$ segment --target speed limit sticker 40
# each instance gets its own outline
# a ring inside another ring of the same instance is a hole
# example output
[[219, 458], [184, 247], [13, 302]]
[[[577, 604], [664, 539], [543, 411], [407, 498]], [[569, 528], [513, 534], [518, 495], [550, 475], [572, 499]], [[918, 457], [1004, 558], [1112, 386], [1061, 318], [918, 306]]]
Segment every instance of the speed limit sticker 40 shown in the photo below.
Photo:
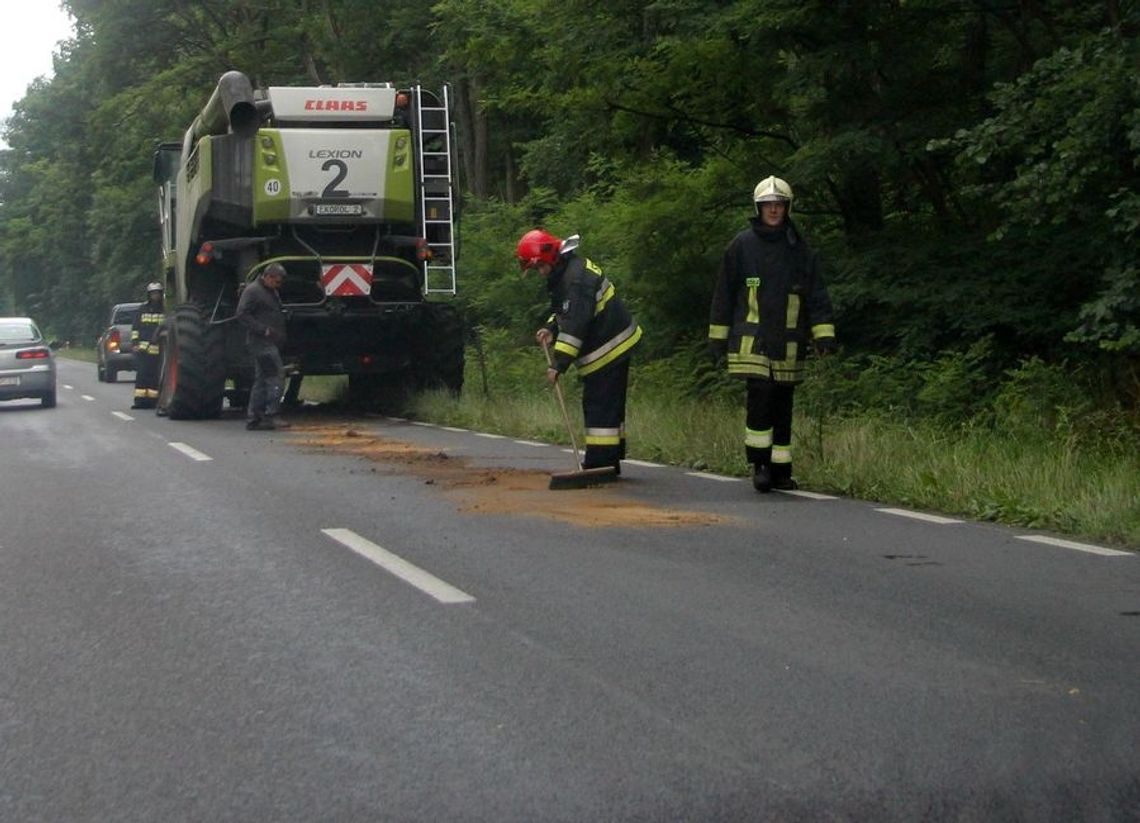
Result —
[[275, 178], [271, 178], [265, 181], [264, 189], [267, 196], [275, 196], [281, 193], [282, 188], [280, 179]]

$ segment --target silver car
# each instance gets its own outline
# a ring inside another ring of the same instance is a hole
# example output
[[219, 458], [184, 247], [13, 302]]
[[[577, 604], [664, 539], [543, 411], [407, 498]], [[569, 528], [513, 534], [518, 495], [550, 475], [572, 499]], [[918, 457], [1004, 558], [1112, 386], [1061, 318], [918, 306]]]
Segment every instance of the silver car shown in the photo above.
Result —
[[33, 321], [26, 317], [1, 317], [0, 322], [0, 401], [22, 398], [39, 398], [43, 407], [50, 408], [56, 406], [56, 364], [54, 354]]

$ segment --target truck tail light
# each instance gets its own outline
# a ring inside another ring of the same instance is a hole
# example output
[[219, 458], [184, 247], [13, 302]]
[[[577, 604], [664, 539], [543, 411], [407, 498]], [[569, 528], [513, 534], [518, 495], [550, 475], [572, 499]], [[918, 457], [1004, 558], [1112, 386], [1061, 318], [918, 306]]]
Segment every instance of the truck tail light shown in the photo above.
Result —
[[16, 360], [29, 360], [48, 359], [51, 355], [50, 349], [41, 347], [42, 348], [27, 349], [16, 352]]
[[432, 258], [432, 251], [426, 239], [421, 238], [416, 241], [416, 253], [418, 261], [430, 261]]
[[201, 265], [205, 265], [217, 258], [214, 245], [209, 242], [203, 243], [195, 257], [195, 262]]

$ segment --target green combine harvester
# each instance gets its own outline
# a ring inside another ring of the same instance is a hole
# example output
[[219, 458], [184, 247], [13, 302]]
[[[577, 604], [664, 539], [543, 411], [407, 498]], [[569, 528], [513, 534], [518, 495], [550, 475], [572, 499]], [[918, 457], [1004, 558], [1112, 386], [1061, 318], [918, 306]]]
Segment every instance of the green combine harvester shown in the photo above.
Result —
[[179, 420], [219, 417], [227, 400], [234, 409], [246, 404], [253, 375], [243, 329], [233, 319], [241, 289], [272, 262], [282, 263], [289, 274], [280, 292], [287, 319], [288, 342], [282, 354], [291, 372], [287, 399], [295, 399], [304, 375], [347, 375], [350, 400], [372, 409], [390, 407], [408, 392], [437, 386], [460, 392], [464, 368], [464, 328], [453, 299], [456, 292], [453, 164], [448, 92], [376, 83], [313, 87], [273, 87], [256, 92], [244, 73], [227, 72], [180, 142], [160, 145], [155, 156], [167, 289], [177, 300], [161, 333], [163, 363], [158, 412]]

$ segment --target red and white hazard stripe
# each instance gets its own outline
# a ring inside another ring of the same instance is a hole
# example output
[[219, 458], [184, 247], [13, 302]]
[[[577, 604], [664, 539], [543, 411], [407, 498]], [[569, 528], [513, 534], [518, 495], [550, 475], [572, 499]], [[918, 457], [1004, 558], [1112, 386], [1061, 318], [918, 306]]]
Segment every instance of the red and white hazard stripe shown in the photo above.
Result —
[[368, 264], [331, 264], [322, 266], [321, 282], [327, 296], [364, 296], [370, 293], [373, 276], [372, 266]]

